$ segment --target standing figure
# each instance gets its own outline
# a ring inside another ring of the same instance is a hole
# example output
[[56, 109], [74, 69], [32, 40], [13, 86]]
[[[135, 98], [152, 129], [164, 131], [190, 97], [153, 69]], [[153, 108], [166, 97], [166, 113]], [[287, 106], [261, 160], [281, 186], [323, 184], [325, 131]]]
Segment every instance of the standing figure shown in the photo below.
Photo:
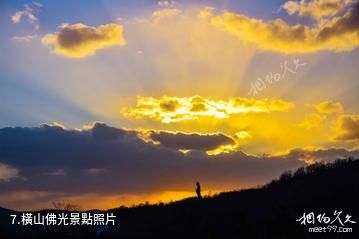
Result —
[[197, 180], [196, 185], [196, 192], [198, 199], [202, 199], [201, 193], [201, 189], [200, 184]]

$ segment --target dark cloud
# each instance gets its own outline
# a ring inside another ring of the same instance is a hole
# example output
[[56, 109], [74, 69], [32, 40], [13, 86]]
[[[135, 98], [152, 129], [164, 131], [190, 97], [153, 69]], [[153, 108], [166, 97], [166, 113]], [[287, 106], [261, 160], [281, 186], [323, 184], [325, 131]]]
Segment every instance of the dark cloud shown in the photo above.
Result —
[[62, 26], [59, 32], [57, 32], [45, 35], [41, 40], [44, 45], [52, 48], [54, 53], [62, 55], [69, 57], [80, 58], [88, 56], [95, 54], [97, 50], [114, 46], [122, 46], [126, 44], [123, 34], [123, 26], [116, 24], [109, 24], [101, 25], [97, 27], [92, 27], [84, 24], [78, 23], [71, 25], [66, 24]]
[[342, 148], [332, 148], [328, 149], [318, 149], [314, 150], [296, 149], [291, 150], [288, 155], [285, 156], [286, 159], [293, 158], [304, 161], [308, 163], [321, 162], [328, 162], [332, 161], [336, 159], [346, 158], [350, 156], [353, 157], [358, 158], [359, 156], [359, 151], [357, 150], [350, 151]]
[[196, 112], [207, 111], [207, 108], [205, 103], [193, 103], [193, 105], [191, 109], [189, 110], [192, 112]]
[[324, 18], [332, 17], [336, 15], [353, 3], [353, 0], [331, 0], [327, 1], [317, 0], [311, 1], [287, 1], [281, 8], [286, 10], [289, 15], [298, 14], [296, 15], [310, 17], [318, 21]]
[[159, 105], [162, 110], [166, 112], [166, 111], [168, 112], [172, 112], [176, 111], [176, 108], [177, 110], [179, 106], [179, 102], [177, 100], [165, 99], [164, 101], [159, 104], [161, 105]]
[[340, 117], [338, 124], [338, 133], [336, 137], [334, 138], [337, 140], [358, 141], [359, 141], [359, 116], [357, 115], [344, 115]]
[[179, 132], [175, 133], [162, 131], [153, 131], [150, 136], [152, 140], [160, 142], [163, 146], [175, 149], [205, 150], [209, 150], [217, 148], [222, 145], [230, 145], [235, 144], [235, 141], [231, 138], [220, 133], [216, 134], [206, 134], [208, 135], [192, 133], [194, 134], [187, 134]]
[[324, 41], [329, 39], [337, 37], [338, 35], [353, 34], [352, 38], [358, 39], [359, 35], [359, 2], [358, 2], [353, 5], [353, 7], [341, 18], [337, 18], [334, 20], [329, 24], [322, 29], [319, 34], [319, 38]]
[[[10, 195], [16, 196], [22, 192], [34, 192], [50, 204], [60, 195], [80, 195], [92, 193], [101, 194], [130, 194], [154, 192], [183, 190], [192, 191], [194, 182], [200, 180], [207, 189], [231, 189], [262, 184], [280, 175], [283, 171], [293, 169], [303, 165], [303, 161], [296, 160], [301, 156], [293, 152], [287, 156], [262, 158], [248, 155], [240, 151], [236, 152], [214, 155], [207, 155], [205, 151], [193, 150], [186, 154], [159, 144], [146, 142], [137, 136], [136, 132], [110, 127], [104, 124], [96, 123], [92, 129], [83, 131], [67, 130], [61, 127], [45, 125], [33, 128], [0, 128], [0, 163], [15, 172], [17, 177], [7, 177], [8, 181], [0, 181], [0, 205]], [[198, 141], [203, 140], [201, 136], [175, 134], [171, 135], [165, 134], [165, 139], [171, 138], [174, 145], [186, 144], [185, 140], [187, 136], [192, 140], [198, 136]], [[33, 200], [26, 195], [25, 199], [27, 206], [37, 202], [35, 196]], [[231, 141], [220, 135], [213, 142], [209, 140], [214, 146], [217, 141], [226, 140]], [[203, 141], [195, 147], [204, 149], [207, 142]], [[15, 207], [19, 202], [13, 200], [6, 205]], [[350, 154], [350, 152], [342, 151], [341, 154]], [[173, 139], [178, 136], [180, 140]], [[22, 207], [25, 201], [21, 201]]]
[[92, 134], [95, 138], [102, 139], [107, 139], [109, 140], [118, 138], [127, 135], [125, 134], [129, 134], [129, 132], [118, 128], [107, 126], [106, 124], [102, 123], [96, 123], [92, 129]]

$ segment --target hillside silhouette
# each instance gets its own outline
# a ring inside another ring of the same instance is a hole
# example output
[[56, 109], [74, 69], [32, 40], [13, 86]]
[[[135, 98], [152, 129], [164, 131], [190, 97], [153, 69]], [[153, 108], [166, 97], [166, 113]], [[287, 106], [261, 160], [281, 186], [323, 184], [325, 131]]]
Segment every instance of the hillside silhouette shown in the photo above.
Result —
[[[131, 238], [182, 239], [186, 238], [227, 239], [241, 238], [248, 239], [255, 238], [262, 239], [337, 238], [358, 238], [359, 208], [359, 160], [350, 159], [338, 160], [333, 163], [325, 164], [315, 164], [301, 168], [293, 172], [285, 172], [280, 177], [261, 187], [257, 188], [221, 193], [212, 197], [190, 198], [167, 204], [148, 205], [146, 204], [128, 208], [124, 207], [108, 210], [117, 216], [118, 225], [109, 227], [81, 226], [54, 227], [48, 226], [26, 226], [10, 225], [11, 221], [6, 212], [0, 213], [0, 238], [120, 238]], [[316, 216], [324, 213], [333, 219], [335, 210], [343, 212], [342, 219], [348, 214], [352, 216], [351, 220], [358, 224], [345, 224], [345, 227], [351, 227], [353, 231], [348, 233], [327, 232], [323, 233], [308, 232], [308, 227], [321, 226], [327, 226], [323, 224], [301, 225], [298, 220], [305, 213], [314, 212]]]

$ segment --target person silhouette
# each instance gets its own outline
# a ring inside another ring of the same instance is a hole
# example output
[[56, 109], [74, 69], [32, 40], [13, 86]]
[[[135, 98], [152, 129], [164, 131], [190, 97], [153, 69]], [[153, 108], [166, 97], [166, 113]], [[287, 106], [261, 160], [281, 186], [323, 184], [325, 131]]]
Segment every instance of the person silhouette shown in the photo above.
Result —
[[196, 184], [196, 192], [198, 199], [201, 199], [202, 198], [201, 191], [200, 183], [197, 181]]

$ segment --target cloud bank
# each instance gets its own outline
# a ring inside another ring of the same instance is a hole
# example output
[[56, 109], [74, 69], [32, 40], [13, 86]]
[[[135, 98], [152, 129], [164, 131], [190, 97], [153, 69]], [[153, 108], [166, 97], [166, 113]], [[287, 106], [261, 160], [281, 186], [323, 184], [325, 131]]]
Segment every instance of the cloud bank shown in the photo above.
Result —
[[[239, 150], [215, 155], [207, 155], [205, 150], [227, 142], [231, 143], [231, 140], [222, 135], [199, 136], [194, 134], [187, 135], [178, 133], [158, 133], [150, 136], [160, 140], [160, 145], [145, 141], [139, 137], [137, 132], [108, 126], [97, 122], [92, 128], [85, 130], [68, 130], [58, 126], [44, 125], [33, 128], [6, 128], [0, 129], [0, 174], [2, 179], [0, 183], [0, 204], [11, 207], [24, 206], [24, 200], [29, 207], [37, 204], [40, 197], [44, 205], [48, 205], [60, 198], [78, 197], [91, 194], [102, 195], [130, 195], [171, 191], [192, 191], [194, 182], [198, 180], [209, 190], [218, 190], [231, 189], [261, 184], [278, 176], [284, 171], [303, 166], [305, 162], [333, 160], [338, 156], [359, 155], [357, 151], [350, 151], [342, 149], [320, 150], [313, 151], [303, 150], [294, 150], [283, 156], [251, 156]], [[177, 148], [193, 148], [186, 154], [179, 152]], [[15, 200], [15, 195], [22, 195], [21, 199]]]
[[[359, 46], [359, 2], [355, 2], [343, 15], [333, 17], [326, 21], [322, 21], [313, 27], [300, 24], [290, 25], [281, 19], [277, 19], [266, 22], [240, 14], [227, 11], [220, 15], [212, 15], [210, 19], [213, 25], [222, 30], [237, 37], [242, 41], [255, 44], [262, 49], [285, 53], [308, 53], [320, 51], [332, 51], [336, 52], [349, 51]], [[305, 5], [307, 9], [312, 9], [318, 5]], [[292, 13], [300, 12], [300, 10], [291, 10]], [[320, 13], [320, 16], [329, 14]]]

